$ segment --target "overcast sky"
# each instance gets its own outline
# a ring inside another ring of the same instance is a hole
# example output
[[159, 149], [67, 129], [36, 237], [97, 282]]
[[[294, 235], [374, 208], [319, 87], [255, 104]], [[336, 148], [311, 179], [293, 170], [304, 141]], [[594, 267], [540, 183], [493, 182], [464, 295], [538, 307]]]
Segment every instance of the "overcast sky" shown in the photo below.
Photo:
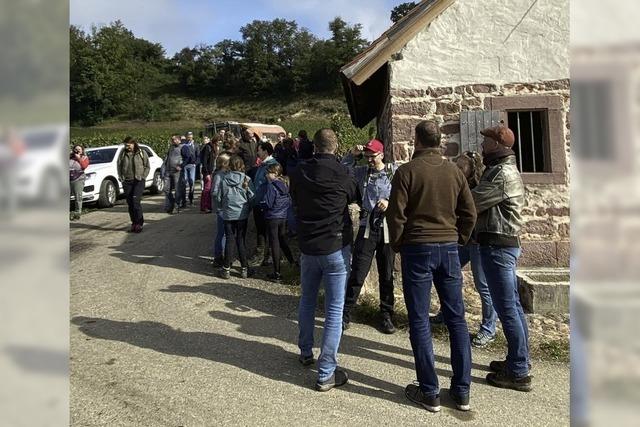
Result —
[[328, 24], [335, 16], [340, 16], [350, 24], [359, 23], [363, 25], [363, 37], [373, 41], [392, 24], [389, 18], [392, 8], [405, 0], [221, 0], [70, 0], [70, 22], [88, 31], [92, 24], [100, 25], [119, 20], [138, 37], [162, 44], [169, 56], [187, 46], [191, 47], [200, 43], [213, 44], [226, 38], [241, 40], [240, 27], [254, 20], [271, 20], [277, 18], [283, 18], [296, 21], [299, 26], [305, 27], [320, 38], [329, 38]]

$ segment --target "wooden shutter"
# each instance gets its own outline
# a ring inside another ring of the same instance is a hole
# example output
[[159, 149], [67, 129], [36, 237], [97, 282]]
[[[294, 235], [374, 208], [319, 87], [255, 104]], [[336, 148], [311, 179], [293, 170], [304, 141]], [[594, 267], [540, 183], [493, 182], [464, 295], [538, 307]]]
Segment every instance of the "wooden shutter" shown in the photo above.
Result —
[[460, 114], [460, 135], [461, 139], [460, 150], [460, 154], [466, 151], [472, 151], [481, 152], [481, 144], [483, 137], [480, 133], [481, 130], [496, 125], [500, 122], [500, 111], [494, 111], [477, 110], [473, 111], [462, 111]]

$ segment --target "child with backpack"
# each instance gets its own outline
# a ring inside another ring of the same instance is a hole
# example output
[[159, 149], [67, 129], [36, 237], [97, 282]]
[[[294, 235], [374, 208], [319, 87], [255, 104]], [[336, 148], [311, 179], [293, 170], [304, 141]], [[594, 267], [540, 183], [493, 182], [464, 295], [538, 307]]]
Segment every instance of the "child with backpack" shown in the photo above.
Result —
[[251, 203], [255, 195], [251, 179], [244, 173], [245, 167], [243, 160], [239, 156], [233, 155], [229, 161], [229, 170], [222, 175], [219, 190], [216, 197], [217, 206], [221, 211], [224, 222], [226, 241], [224, 259], [220, 277], [227, 280], [230, 276], [230, 268], [235, 259], [235, 251], [237, 250], [241, 265], [241, 278], [247, 278], [249, 273], [245, 242], [247, 229], [248, 217], [251, 210]]
[[265, 194], [260, 204], [263, 210], [267, 228], [267, 234], [270, 246], [272, 257], [274, 270], [273, 274], [266, 276], [271, 280], [278, 282], [282, 280], [280, 269], [280, 251], [282, 250], [289, 263], [293, 265], [295, 262], [290, 248], [287, 241], [286, 232], [286, 225], [287, 213], [291, 204], [291, 199], [287, 182], [287, 178], [283, 176], [283, 169], [279, 163], [275, 163], [267, 167], [266, 176], [268, 182]]

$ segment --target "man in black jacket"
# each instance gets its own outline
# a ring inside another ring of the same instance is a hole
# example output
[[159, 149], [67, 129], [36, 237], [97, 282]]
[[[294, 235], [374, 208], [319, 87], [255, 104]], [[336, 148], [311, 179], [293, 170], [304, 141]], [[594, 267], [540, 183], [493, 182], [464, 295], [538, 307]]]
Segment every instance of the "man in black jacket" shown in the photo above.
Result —
[[335, 156], [338, 144], [336, 134], [330, 129], [321, 129], [314, 135], [315, 156], [302, 164], [291, 173], [291, 193], [298, 218], [299, 247], [301, 252], [301, 286], [302, 292], [299, 309], [299, 334], [300, 362], [305, 366], [313, 364], [313, 334], [315, 326], [315, 309], [320, 283], [324, 282], [325, 294], [325, 320], [321, 352], [318, 362], [318, 378], [315, 390], [326, 391], [334, 387], [344, 385], [348, 380], [346, 372], [337, 367], [337, 354], [342, 331], [342, 313], [345, 301], [346, 281], [350, 267], [351, 245], [353, 233], [347, 206], [359, 199], [356, 182], [350, 175], [347, 168], [339, 163]]

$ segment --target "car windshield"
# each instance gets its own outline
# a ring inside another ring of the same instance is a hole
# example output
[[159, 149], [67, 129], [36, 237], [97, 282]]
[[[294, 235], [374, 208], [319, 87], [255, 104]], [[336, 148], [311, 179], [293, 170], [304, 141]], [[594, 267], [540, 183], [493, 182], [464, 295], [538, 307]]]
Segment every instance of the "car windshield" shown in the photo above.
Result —
[[86, 153], [90, 160], [90, 164], [110, 163], [113, 160], [117, 150], [117, 148], [108, 148], [104, 149], [87, 150]]

